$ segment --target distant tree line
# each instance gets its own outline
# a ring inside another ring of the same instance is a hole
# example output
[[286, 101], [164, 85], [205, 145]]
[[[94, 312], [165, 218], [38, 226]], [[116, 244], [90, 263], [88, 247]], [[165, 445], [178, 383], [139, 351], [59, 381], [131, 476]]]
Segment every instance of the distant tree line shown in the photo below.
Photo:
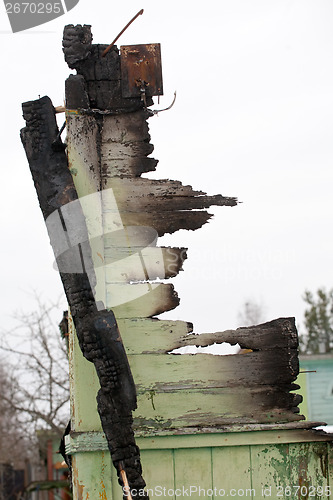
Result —
[[326, 291], [325, 288], [319, 288], [315, 294], [307, 290], [304, 293], [303, 298], [307, 305], [304, 315], [304, 321], [305, 331], [300, 337], [300, 352], [303, 354], [325, 354], [333, 352], [333, 289]]
[[31, 460], [37, 449], [37, 436], [40, 431], [51, 431], [61, 438], [69, 418], [69, 380], [67, 346], [55, 321], [55, 317], [58, 313], [61, 320], [58, 304], [47, 304], [41, 301], [36, 296], [36, 310], [29, 313], [16, 313], [15, 318], [17, 326], [9, 331], [1, 331], [0, 340], [0, 452], [1, 462], [18, 466], [27, 459]]

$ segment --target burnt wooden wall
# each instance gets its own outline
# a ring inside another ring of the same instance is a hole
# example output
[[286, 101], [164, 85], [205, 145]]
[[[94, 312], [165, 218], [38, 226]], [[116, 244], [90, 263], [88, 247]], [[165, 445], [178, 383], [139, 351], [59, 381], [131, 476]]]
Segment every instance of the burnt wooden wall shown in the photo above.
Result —
[[[64, 34], [64, 51], [67, 62], [78, 74], [70, 76], [66, 83], [67, 142], [69, 167], [86, 216], [88, 229], [94, 235], [91, 244], [97, 279], [96, 298], [114, 311], [128, 356], [137, 391], [138, 403], [134, 421], [135, 428], [146, 433], [183, 428], [215, 428], [238, 423], [270, 423], [295, 421], [304, 418], [297, 412], [301, 397], [290, 392], [297, 388], [294, 382], [298, 374], [297, 335], [294, 318], [282, 318], [259, 326], [220, 333], [194, 335], [192, 325], [187, 322], [155, 319], [158, 314], [176, 307], [180, 301], [170, 279], [178, 274], [186, 257], [186, 248], [158, 247], [156, 237], [182, 229], [198, 230], [211, 216], [206, 210], [210, 205], [236, 206], [236, 198], [219, 195], [208, 196], [201, 191], [170, 179], [152, 180], [142, 175], [156, 169], [157, 161], [150, 156], [153, 151], [148, 128], [151, 98], [147, 98], [148, 109], [139, 98], [123, 98], [121, 91], [121, 70], [118, 49], [114, 46], [105, 58], [100, 57], [106, 45], [92, 45], [89, 26], [68, 26]], [[242, 355], [226, 356], [169, 354], [172, 349], [187, 345], [207, 345], [224, 342], [238, 343], [250, 351]], [[96, 191], [102, 194], [93, 208], [85, 200]], [[78, 353], [77, 374], [83, 380], [88, 366], [82, 368]], [[78, 416], [76, 430], [87, 430]]]

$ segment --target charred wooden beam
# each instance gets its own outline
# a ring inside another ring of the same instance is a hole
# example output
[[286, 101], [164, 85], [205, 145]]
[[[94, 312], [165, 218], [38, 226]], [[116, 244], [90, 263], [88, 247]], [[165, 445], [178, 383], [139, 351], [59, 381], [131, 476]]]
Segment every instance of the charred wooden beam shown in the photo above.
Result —
[[[112, 311], [98, 310], [95, 300], [92, 279], [93, 266], [90, 253], [88, 233], [84, 216], [80, 204], [75, 204], [75, 222], [81, 241], [85, 241], [83, 269], [88, 266], [89, 270], [80, 273], [62, 271], [65, 265], [67, 270], [74, 264], [75, 254], [67, 252], [64, 259], [58, 259], [60, 274], [76, 329], [80, 346], [85, 358], [94, 363], [101, 387], [97, 395], [98, 409], [103, 429], [106, 435], [113, 462], [117, 470], [120, 483], [121, 483], [120, 471], [125, 469], [131, 489], [140, 491], [145, 485], [142, 475], [139, 450], [136, 445], [132, 425], [132, 412], [136, 407], [136, 391], [126, 355], [115, 317]], [[65, 236], [72, 240], [79, 236], [69, 232], [62, 210], [72, 202], [77, 202], [77, 193], [70, 173], [64, 148], [57, 142], [58, 132], [55, 116], [55, 111], [49, 98], [45, 97], [23, 104], [23, 115], [26, 121], [26, 126], [20, 133], [27, 156], [42, 212], [45, 220], [56, 213], [61, 220]], [[53, 225], [47, 224], [52, 247], [57, 247], [59, 234], [54, 232]], [[79, 244], [80, 255], [84, 246]]]

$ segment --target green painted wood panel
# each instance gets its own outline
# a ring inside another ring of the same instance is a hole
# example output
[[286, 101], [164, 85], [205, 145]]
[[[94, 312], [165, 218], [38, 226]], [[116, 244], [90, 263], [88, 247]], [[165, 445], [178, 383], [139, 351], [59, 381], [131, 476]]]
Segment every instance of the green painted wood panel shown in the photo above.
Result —
[[326, 443], [303, 443], [297, 446], [294, 444], [289, 445], [290, 471], [290, 485], [298, 485], [301, 487], [300, 494], [300, 498], [325, 498], [328, 485], [332, 484], [328, 467], [328, 458], [329, 452]]
[[299, 389], [295, 391], [296, 393], [301, 395], [303, 399], [299, 406], [300, 412], [301, 414], [305, 416], [305, 419], [309, 419], [308, 405], [307, 386], [307, 373], [304, 373], [300, 372], [296, 380], [296, 384], [300, 386], [300, 389]]
[[[198, 500], [205, 497], [214, 500], [221, 498], [240, 498], [285, 500], [296, 499], [333, 499], [333, 495], [330, 489], [333, 482], [333, 450], [330, 442], [315, 442], [310, 440], [315, 434], [303, 432], [303, 442], [291, 443], [275, 443], [279, 436], [279, 431], [219, 433], [214, 435], [197, 434], [162, 437], [139, 438], [138, 443], [140, 447], [144, 474], [150, 494], [150, 498], [190, 498]], [[117, 482], [115, 470], [111, 466], [107, 452], [87, 451], [74, 454], [74, 485], [78, 493], [77, 500], [85, 499], [122, 500], [122, 492]], [[289, 442], [300, 438], [300, 434], [292, 430], [284, 431], [289, 437]], [[234, 445], [223, 444], [232, 433], [238, 437]], [[111, 476], [111, 486], [106, 485]], [[255, 444], [261, 441], [267, 444]], [[322, 436], [326, 441], [329, 437]], [[235, 444], [243, 442], [249, 444]], [[79, 465], [79, 472], [75, 471]]]
[[326, 355], [309, 356], [309, 360], [306, 356], [302, 357], [301, 363], [302, 369], [310, 371], [306, 375], [306, 387], [302, 390], [302, 394], [306, 396], [307, 400], [308, 414], [309, 419], [315, 419], [325, 422], [329, 424], [333, 424], [333, 357]]
[[72, 473], [73, 495], [73, 499], [78, 500], [113, 500], [113, 493], [112, 495], [113, 484], [110, 480], [111, 474], [111, 461], [109, 451], [101, 452], [78, 453], [72, 456]]
[[[144, 450], [164, 450], [178, 448], [180, 441], [182, 449], [193, 448], [209, 448], [242, 447], [258, 445], [273, 445], [310, 442], [332, 443], [332, 436], [322, 432], [311, 430], [313, 423], [307, 422], [308, 428], [304, 427], [304, 422], [282, 424], [262, 424], [232, 425], [221, 428], [190, 428], [185, 434], [183, 429], [177, 429], [148, 435], [139, 431], [136, 432], [137, 441], [140, 448]], [[86, 432], [71, 432], [66, 438], [66, 447], [68, 454], [76, 453], [80, 451], [85, 452], [103, 450], [107, 450], [107, 441], [103, 432], [90, 431]]]
[[152, 499], [164, 492], [164, 488], [174, 489], [175, 485], [175, 473], [174, 454], [174, 450], [170, 449], [164, 450], [158, 450], [142, 450], [141, 455], [143, 467], [143, 475], [149, 489], [150, 498]]
[[328, 456], [331, 452], [327, 443], [309, 443], [286, 444], [276, 445], [258, 445], [251, 447], [251, 466], [252, 486], [256, 492], [256, 498], [296, 498], [300, 499], [317, 498], [333, 498], [328, 487], [332, 478], [332, 470], [328, 470]]
[[288, 461], [288, 444], [271, 446], [267, 445], [257, 445], [250, 448], [251, 480], [251, 485], [255, 493], [255, 498], [278, 498], [278, 493], [276, 489], [279, 485], [281, 481], [289, 483], [290, 477], [290, 464]]
[[96, 396], [100, 386], [94, 365], [84, 358], [80, 349], [78, 343], [71, 317], [69, 316], [70, 333], [69, 338], [69, 357], [70, 371], [69, 371], [70, 385], [71, 426], [73, 431], [79, 432], [94, 431], [102, 430], [99, 416], [97, 410]]
[[209, 494], [213, 487], [212, 476], [212, 452], [210, 448], [204, 448], [198, 449], [194, 448], [192, 449], [178, 449], [174, 450], [175, 487], [181, 493], [180, 497], [184, 498], [189, 495], [194, 500], [199, 500], [204, 494], [207, 499], [212, 499], [213, 495]]
[[225, 491], [229, 496], [231, 491], [238, 492], [239, 489], [247, 490], [251, 489], [250, 448], [249, 446], [228, 446], [224, 447], [220, 447], [212, 448], [212, 465], [213, 483], [216, 490], [214, 496], [214, 500], [220, 498]]

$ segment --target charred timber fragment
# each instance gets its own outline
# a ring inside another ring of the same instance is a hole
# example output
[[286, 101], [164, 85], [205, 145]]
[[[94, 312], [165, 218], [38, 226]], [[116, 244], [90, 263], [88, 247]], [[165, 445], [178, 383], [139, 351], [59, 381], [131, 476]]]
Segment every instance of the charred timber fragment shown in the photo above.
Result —
[[294, 318], [280, 318], [262, 324], [249, 327], [241, 327], [235, 330], [229, 330], [222, 332], [211, 333], [196, 335], [189, 335], [181, 339], [178, 347], [186, 345], [193, 345], [205, 347], [216, 343], [220, 344], [224, 342], [233, 343], [237, 342], [242, 349], [250, 349], [254, 351], [284, 350], [288, 351], [293, 350], [297, 353], [298, 347], [298, 336]]
[[[115, 317], [112, 311], [98, 310], [95, 300], [91, 273], [94, 264], [89, 265], [89, 245], [86, 245], [84, 265], [90, 267], [90, 275], [86, 272], [77, 273], [62, 272], [62, 268], [67, 262], [58, 261], [60, 274], [78, 336], [79, 343], [84, 356], [95, 365], [101, 387], [97, 397], [98, 409], [103, 429], [106, 435], [113, 462], [117, 470], [119, 479], [124, 468], [131, 488], [140, 490], [145, 486], [141, 473], [140, 454], [135, 442], [132, 426], [132, 412], [136, 407], [136, 391], [126, 355]], [[49, 98], [45, 97], [35, 101], [23, 103], [23, 114], [27, 125], [20, 133], [26, 152], [42, 212], [45, 219], [57, 212], [63, 223], [62, 210], [66, 205], [77, 200], [77, 195], [71, 174], [68, 169], [67, 158], [63, 149], [54, 150], [53, 144], [58, 134], [54, 108]], [[84, 216], [79, 204], [76, 208], [76, 219], [81, 235], [86, 232], [85, 241], [89, 240]], [[56, 247], [55, 234], [48, 224], [50, 240]], [[64, 232], [73, 237], [64, 225]]]

